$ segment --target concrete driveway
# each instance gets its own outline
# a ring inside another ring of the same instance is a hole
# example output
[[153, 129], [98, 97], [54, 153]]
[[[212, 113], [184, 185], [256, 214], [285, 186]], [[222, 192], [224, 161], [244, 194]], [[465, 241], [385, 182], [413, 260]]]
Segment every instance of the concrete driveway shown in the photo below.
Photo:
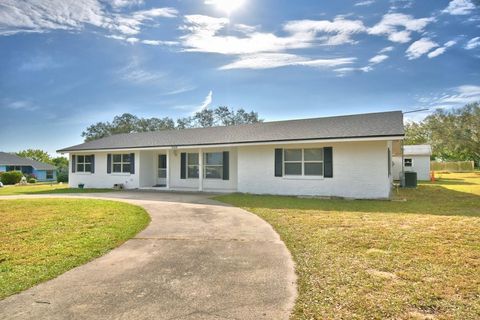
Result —
[[[251, 213], [210, 200], [207, 195], [151, 192], [120, 192], [66, 197], [89, 197], [114, 199], [142, 206], [148, 211], [152, 219], [151, 224], [135, 237], [107, 254], [89, 263], [71, 270], [60, 276], [23, 292], [0, 301], [0, 319], [288, 319], [296, 294], [294, 266], [288, 251], [270, 225]], [[52, 196], [23, 196], [28, 197], [60, 197]]]

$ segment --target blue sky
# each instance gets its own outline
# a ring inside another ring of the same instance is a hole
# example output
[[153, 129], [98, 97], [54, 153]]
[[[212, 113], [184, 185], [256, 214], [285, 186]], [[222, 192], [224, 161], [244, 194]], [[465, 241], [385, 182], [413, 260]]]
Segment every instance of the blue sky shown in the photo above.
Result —
[[[393, 110], [414, 110], [420, 108], [450, 108], [480, 100], [480, 7], [470, 0], [434, 1], [406, 0], [309, 1], [267, 0], [182, 0], [160, 1], [124, 0], [0, 0], [0, 150], [15, 151], [28, 148], [40, 148], [53, 153], [57, 149], [82, 142], [81, 133], [91, 123], [110, 120], [116, 115], [127, 112], [146, 117], [183, 117], [201, 109], [221, 105], [257, 111], [266, 120], [286, 119]], [[410, 119], [421, 120], [428, 112], [408, 115]]]

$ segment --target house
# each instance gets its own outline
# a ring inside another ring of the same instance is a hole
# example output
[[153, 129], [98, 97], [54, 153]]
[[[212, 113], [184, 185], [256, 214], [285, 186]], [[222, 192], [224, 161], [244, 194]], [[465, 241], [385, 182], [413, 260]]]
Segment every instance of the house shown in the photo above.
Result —
[[403, 158], [401, 150], [397, 153], [394, 152], [393, 160], [393, 164], [394, 180], [400, 180], [400, 176], [402, 171], [402, 158], [403, 160], [403, 170], [417, 172], [417, 180], [430, 180], [430, 159], [432, 152], [431, 145], [404, 145], [403, 148]]
[[69, 181], [72, 188], [84, 183], [85, 187], [100, 188], [112, 187], [117, 184], [127, 188], [155, 188], [162, 190], [221, 192], [236, 192], [260, 194], [333, 196], [355, 198], [389, 198], [392, 183], [391, 164], [392, 145], [404, 139], [403, 114], [399, 111], [249, 124], [223, 127], [200, 128], [114, 135], [62, 149], [57, 152], [69, 153], [70, 164]]
[[29, 175], [33, 174], [37, 180], [42, 181], [56, 181], [56, 167], [52, 165], [29, 159], [20, 157], [12, 153], [0, 152], [0, 172], [17, 171], [21, 171], [24, 175]]

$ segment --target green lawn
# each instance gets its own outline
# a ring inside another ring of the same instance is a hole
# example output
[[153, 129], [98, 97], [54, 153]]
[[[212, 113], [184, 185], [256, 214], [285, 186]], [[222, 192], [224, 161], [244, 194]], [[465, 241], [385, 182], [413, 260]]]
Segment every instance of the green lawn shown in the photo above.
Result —
[[115, 190], [111, 189], [92, 189], [88, 188], [84, 189], [75, 188], [71, 188], [66, 184], [31, 184], [24, 186], [19, 185], [11, 186], [5, 186], [2, 188], [0, 188], [0, 196], [5, 195], [11, 195], [34, 194], [54, 194], [77, 193], [88, 193], [111, 192]]
[[415, 190], [399, 190], [395, 197], [397, 201], [363, 201], [304, 199], [294, 197], [260, 196], [236, 194], [217, 197], [218, 200], [242, 207], [262, 217], [276, 229], [291, 252], [296, 263], [299, 295], [291, 319], [480, 319], [480, 173], [464, 174], [443, 174], [436, 183], [423, 183]]
[[113, 201], [73, 199], [23, 199], [21, 200], [0, 200], [0, 299], [23, 290], [41, 282], [55, 277], [74, 267], [78, 266], [98, 257], [132, 237], [147, 226], [150, 220], [149, 216], [144, 209], [128, 204]]

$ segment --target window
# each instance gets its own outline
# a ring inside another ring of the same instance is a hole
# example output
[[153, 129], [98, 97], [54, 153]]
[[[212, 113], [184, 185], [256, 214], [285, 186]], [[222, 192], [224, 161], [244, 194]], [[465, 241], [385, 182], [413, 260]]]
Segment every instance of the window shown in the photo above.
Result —
[[112, 172], [115, 173], [130, 173], [131, 171], [131, 159], [130, 154], [113, 154], [112, 157]]
[[207, 179], [222, 179], [223, 177], [223, 154], [222, 152], [218, 152], [216, 153], [205, 153], [204, 156], [205, 163], [204, 168], [204, 177]]
[[188, 153], [187, 156], [187, 177], [192, 179], [199, 178], [199, 154], [197, 153]]
[[413, 165], [413, 159], [411, 158], [405, 158], [404, 161], [404, 167], [412, 167]]
[[53, 179], [53, 170], [47, 170], [46, 173], [46, 179], [49, 180]]
[[77, 158], [76, 171], [79, 172], [91, 172], [92, 166], [92, 158], [91, 156], [83, 155], [78, 155]]
[[284, 174], [287, 176], [323, 176], [324, 167], [323, 154], [323, 148], [310, 149], [284, 149]]

